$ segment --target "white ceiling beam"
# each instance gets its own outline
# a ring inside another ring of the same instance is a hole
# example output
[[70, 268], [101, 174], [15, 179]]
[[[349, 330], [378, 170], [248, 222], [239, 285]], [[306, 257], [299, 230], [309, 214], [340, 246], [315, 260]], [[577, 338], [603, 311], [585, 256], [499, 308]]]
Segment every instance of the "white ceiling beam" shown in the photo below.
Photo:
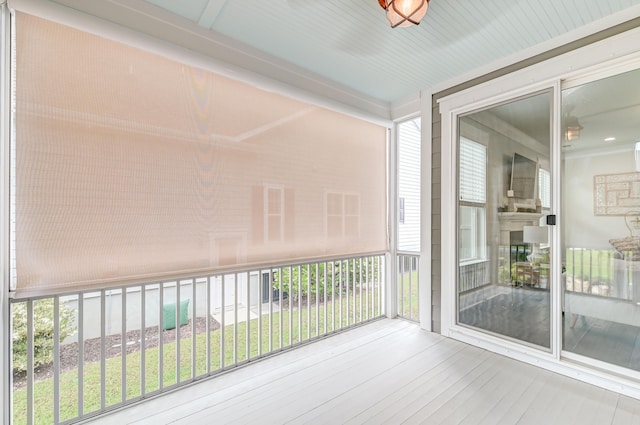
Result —
[[208, 29], [212, 28], [215, 21], [220, 14], [223, 8], [227, 2], [227, 0], [209, 0], [209, 1], [198, 21], [199, 25]]

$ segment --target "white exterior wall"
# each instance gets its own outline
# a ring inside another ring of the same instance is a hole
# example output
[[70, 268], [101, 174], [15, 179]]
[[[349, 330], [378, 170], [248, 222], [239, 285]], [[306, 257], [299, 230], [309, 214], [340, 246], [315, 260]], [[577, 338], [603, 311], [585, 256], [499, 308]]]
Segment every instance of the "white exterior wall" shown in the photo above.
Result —
[[[84, 340], [101, 337], [101, 299], [98, 292], [93, 296], [85, 296], [83, 308], [84, 312], [83, 335]], [[105, 299], [105, 335], [120, 334], [122, 327], [122, 294], [120, 290], [106, 292]], [[247, 308], [257, 307], [260, 298], [259, 294], [261, 281], [259, 274], [251, 272], [249, 285], [245, 273], [238, 274], [237, 295], [238, 308]], [[127, 289], [126, 309], [127, 331], [137, 330], [141, 329], [141, 292], [139, 287]], [[157, 326], [160, 320], [159, 295], [157, 287], [150, 286], [145, 292], [145, 327]], [[221, 286], [222, 276], [211, 279], [210, 298], [211, 313], [217, 321], [221, 313], [222, 293]], [[196, 316], [205, 318], [207, 314], [206, 291], [206, 285], [204, 280], [197, 280], [196, 287]], [[224, 310], [232, 308], [235, 302], [234, 290], [235, 286], [235, 275], [226, 275], [225, 280]], [[193, 315], [193, 291], [192, 284], [182, 282], [180, 290], [180, 301], [189, 300], [188, 315], [189, 320]], [[175, 283], [167, 283], [163, 292], [163, 305], [176, 303], [176, 290]], [[78, 307], [78, 296], [61, 297], [61, 303], [70, 309], [77, 311]], [[78, 333], [74, 333], [64, 340], [62, 345], [77, 342]], [[232, 321], [228, 318], [224, 321], [228, 324]], [[250, 300], [247, 307], [247, 296]], [[71, 323], [74, 328], [77, 324]]]

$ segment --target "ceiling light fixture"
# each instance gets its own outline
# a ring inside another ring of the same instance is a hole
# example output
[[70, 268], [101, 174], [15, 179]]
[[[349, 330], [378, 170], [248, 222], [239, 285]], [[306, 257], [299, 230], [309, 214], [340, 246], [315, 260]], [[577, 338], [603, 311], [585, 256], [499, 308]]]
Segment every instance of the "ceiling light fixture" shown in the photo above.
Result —
[[401, 27], [407, 27], [413, 25], [418, 25], [427, 12], [429, 0], [378, 0], [381, 7], [386, 10], [388, 19], [392, 28]]
[[580, 124], [577, 117], [569, 115], [565, 119], [565, 129], [564, 133], [566, 141], [572, 141], [576, 140], [580, 138], [580, 133], [583, 128]]

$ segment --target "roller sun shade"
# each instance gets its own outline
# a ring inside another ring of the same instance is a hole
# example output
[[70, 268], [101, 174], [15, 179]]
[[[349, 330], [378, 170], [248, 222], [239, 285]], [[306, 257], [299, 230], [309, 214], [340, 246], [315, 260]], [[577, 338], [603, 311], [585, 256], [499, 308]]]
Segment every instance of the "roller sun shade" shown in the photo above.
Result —
[[273, 93], [146, 51], [22, 13], [17, 13], [15, 32], [15, 133], [12, 194], [14, 206], [15, 278], [17, 290], [33, 294], [87, 287], [106, 287], [128, 281], [261, 264], [386, 250], [386, 128], [372, 123]]

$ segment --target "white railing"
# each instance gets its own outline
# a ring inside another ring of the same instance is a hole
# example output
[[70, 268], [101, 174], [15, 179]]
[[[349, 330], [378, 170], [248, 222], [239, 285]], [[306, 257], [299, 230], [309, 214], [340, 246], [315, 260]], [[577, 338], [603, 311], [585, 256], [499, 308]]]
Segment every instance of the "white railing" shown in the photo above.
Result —
[[459, 270], [458, 292], [462, 293], [482, 287], [490, 283], [489, 270], [489, 265], [487, 261], [478, 261], [459, 265]]
[[398, 275], [396, 280], [397, 284], [398, 302], [398, 316], [402, 318], [418, 322], [419, 318], [418, 300], [419, 296], [419, 254], [402, 252], [397, 254], [397, 269]]
[[384, 314], [384, 253], [310, 263], [290, 264], [140, 284], [33, 299], [14, 299], [11, 304], [14, 372], [12, 400], [13, 424], [69, 423], [97, 415], [208, 377], [260, 358], [380, 317]]

